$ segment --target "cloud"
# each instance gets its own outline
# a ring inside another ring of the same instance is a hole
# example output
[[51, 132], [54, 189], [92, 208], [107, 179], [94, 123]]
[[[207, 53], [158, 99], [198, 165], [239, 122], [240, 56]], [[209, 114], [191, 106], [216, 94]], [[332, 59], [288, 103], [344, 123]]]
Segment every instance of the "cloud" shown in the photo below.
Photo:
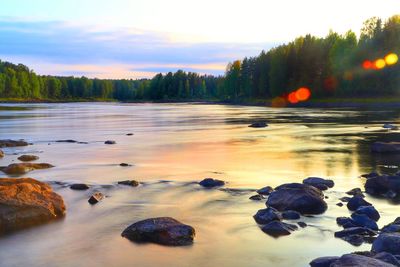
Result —
[[108, 73], [110, 78], [123, 76], [132, 77], [148, 76], [158, 72], [166, 72], [181, 69], [203, 73], [216, 74], [222, 74], [225, 66], [228, 62], [246, 56], [255, 56], [263, 49], [270, 49], [274, 44], [257, 43], [253, 44], [233, 43], [217, 43], [197, 42], [164, 33], [125, 27], [107, 27], [96, 25], [82, 25], [60, 21], [45, 21], [23, 20], [12, 18], [0, 18], [0, 53], [1, 59], [10, 61], [21, 60], [21, 63], [27, 64], [41, 74], [66, 75], [86, 75], [90, 77], [107, 77]]

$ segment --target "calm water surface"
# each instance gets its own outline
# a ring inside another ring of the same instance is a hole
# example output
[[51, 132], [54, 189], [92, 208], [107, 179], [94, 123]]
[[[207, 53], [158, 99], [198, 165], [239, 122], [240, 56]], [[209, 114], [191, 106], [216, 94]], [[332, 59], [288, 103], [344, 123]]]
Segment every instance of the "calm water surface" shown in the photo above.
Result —
[[[0, 139], [26, 139], [34, 144], [28, 147], [5, 149], [6, 157], [0, 160], [0, 166], [16, 162], [19, 155], [28, 153], [40, 156], [40, 162], [47, 162], [57, 166], [53, 169], [30, 172], [28, 176], [44, 181], [83, 182], [93, 185], [88, 192], [78, 192], [59, 185], [52, 186], [66, 200], [67, 216], [61, 221], [22, 231], [0, 238], [0, 266], [175, 266], [307, 266], [309, 261], [318, 256], [337, 255], [353, 251], [371, 249], [369, 244], [356, 248], [341, 240], [333, 238], [333, 232], [340, 229], [335, 223], [336, 216], [348, 216], [348, 210], [335, 205], [348, 189], [364, 186], [360, 174], [378, 170], [384, 173], [396, 172], [400, 163], [400, 156], [373, 155], [369, 151], [369, 144], [375, 140], [399, 140], [399, 133], [385, 131], [380, 127], [387, 122], [400, 123], [399, 110], [299, 109], [273, 109], [261, 107], [185, 104], [134, 104], [77, 103], [73, 104], [0, 104]], [[247, 199], [253, 194], [252, 190], [268, 185], [275, 186], [288, 182], [299, 182], [309, 176], [319, 176], [333, 179], [337, 185], [326, 193], [329, 207], [325, 214], [311, 218], [301, 218], [310, 226], [276, 240], [264, 234], [253, 220], [252, 215], [265, 206], [264, 202], [255, 202]], [[172, 248], [149, 244], [135, 244], [119, 236], [125, 227], [138, 220], [159, 216], [170, 216], [195, 227], [197, 234], [194, 245], [188, 247]], [[399, 207], [386, 201], [367, 197], [381, 213], [380, 227], [399, 216]], [[229, 181], [225, 188], [238, 190], [204, 190], [194, 183], [206, 177], [212, 177]], [[87, 200], [93, 191], [101, 191], [108, 195], [106, 199], [94, 206], [88, 205]], [[139, 188], [116, 186], [116, 181], [135, 178], [143, 183]], [[262, 129], [247, 128], [249, 123], [259, 119], [267, 120], [269, 127]], [[74, 139], [88, 144], [55, 143], [61, 139]], [[104, 140], [115, 140], [117, 145], [104, 145]], [[122, 162], [131, 163], [133, 167], [119, 167]]]

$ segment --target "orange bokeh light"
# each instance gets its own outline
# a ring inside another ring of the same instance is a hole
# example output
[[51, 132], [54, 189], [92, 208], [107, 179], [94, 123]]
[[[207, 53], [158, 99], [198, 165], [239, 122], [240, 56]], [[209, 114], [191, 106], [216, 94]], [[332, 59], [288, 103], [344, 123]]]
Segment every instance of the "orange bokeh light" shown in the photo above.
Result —
[[285, 98], [281, 97], [276, 97], [272, 100], [271, 105], [271, 106], [276, 108], [285, 107], [287, 104], [287, 102]]
[[305, 101], [309, 99], [311, 95], [311, 91], [307, 88], [305, 87], [301, 87], [303, 88], [299, 88], [295, 93], [295, 96], [298, 101]]
[[295, 104], [299, 102], [299, 101], [296, 95], [296, 92], [291, 92], [288, 96], [288, 100], [291, 104]]
[[365, 60], [362, 65], [364, 69], [372, 69], [373, 67], [373, 63], [371, 61], [367, 60]]
[[384, 59], [378, 59], [374, 62], [374, 66], [378, 69], [383, 69], [386, 65], [386, 63]]

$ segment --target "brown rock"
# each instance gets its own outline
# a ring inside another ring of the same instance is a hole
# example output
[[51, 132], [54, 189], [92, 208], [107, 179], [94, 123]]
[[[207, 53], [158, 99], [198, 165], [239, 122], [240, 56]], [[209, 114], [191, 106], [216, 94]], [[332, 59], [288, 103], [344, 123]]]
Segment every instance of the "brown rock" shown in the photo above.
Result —
[[95, 193], [89, 198], [88, 202], [92, 205], [96, 204], [101, 201], [104, 197], [104, 196], [101, 192], [97, 192]]
[[40, 169], [45, 169], [54, 167], [53, 165], [46, 163], [13, 163], [15, 164], [11, 164], [6, 167], [2, 167], [1, 170], [3, 172], [10, 175], [17, 175], [24, 174], [30, 171]]
[[48, 184], [29, 178], [12, 179], [8, 178], [0, 178], [0, 234], [5, 234], [10, 232], [16, 230], [44, 223], [64, 216], [65, 212], [65, 206], [62, 197], [55, 193]]
[[4, 157], [4, 153], [1, 149], [0, 151], [0, 158], [3, 158]]
[[8, 139], [4, 140], [0, 140], [0, 148], [3, 147], [10, 147], [25, 146], [29, 145], [26, 141], [22, 140], [13, 140]]
[[19, 159], [17, 160], [24, 161], [24, 162], [37, 160], [40, 158], [38, 156], [32, 155], [23, 155], [17, 158]]

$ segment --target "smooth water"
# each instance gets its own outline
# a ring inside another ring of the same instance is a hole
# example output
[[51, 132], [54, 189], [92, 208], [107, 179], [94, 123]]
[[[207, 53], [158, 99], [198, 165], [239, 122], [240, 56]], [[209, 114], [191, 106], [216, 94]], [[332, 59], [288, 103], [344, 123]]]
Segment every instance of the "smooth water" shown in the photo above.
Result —
[[[76, 103], [72, 104], [0, 104], [0, 139], [25, 139], [34, 144], [27, 147], [3, 149], [7, 156], [0, 160], [0, 166], [16, 162], [20, 154], [35, 154], [41, 157], [39, 161], [54, 164], [55, 168], [31, 172], [27, 176], [52, 183], [55, 191], [62, 195], [67, 205], [67, 216], [63, 220], [0, 237], [0, 266], [171, 266], [307, 266], [309, 261], [319, 256], [339, 255], [357, 250], [369, 250], [368, 243], [357, 248], [333, 236], [333, 232], [340, 229], [335, 222], [335, 217], [349, 215], [347, 208], [335, 205], [348, 189], [364, 186], [360, 174], [376, 170], [386, 173], [399, 171], [400, 156], [384, 156], [369, 153], [369, 144], [375, 140], [399, 140], [399, 132], [382, 130], [382, 125], [387, 122], [400, 123], [400, 110], [300, 109], [191, 104], [131, 104]], [[288, 182], [300, 182], [309, 175], [334, 179], [336, 186], [326, 192], [329, 207], [326, 213], [319, 216], [302, 218], [309, 226], [294, 232], [289, 236], [275, 239], [263, 233], [251, 216], [264, 207], [265, 203], [248, 200], [253, 190], [268, 185], [275, 186]], [[119, 236], [126, 226], [141, 219], [160, 216], [170, 216], [194, 227], [197, 232], [194, 244], [188, 247], [167, 247], [151, 244], [135, 244]], [[381, 213], [380, 227], [399, 216], [398, 206], [384, 200], [367, 197]], [[238, 190], [205, 190], [195, 183], [207, 176], [229, 181], [225, 188]], [[55, 181], [88, 183], [94, 186], [86, 192], [76, 191], [53, 183]], [[108, 197], [94, 207], [86, 202], [92, 191], [101, 191]], [[116, 185], [117, 180], [136, 179], [144, 184], [136, 188]], [[256, 129], [247, 127], [250, 122], [265, 119], [269, 124], [268, 128]], [[53, 142], [61, 139], [74, 139], [88, 144]], [[117, 145], [105, 145], [104, 140], [115, 140]], [[131, 163], [132, 167], [119, 167], [122, 162]]]

